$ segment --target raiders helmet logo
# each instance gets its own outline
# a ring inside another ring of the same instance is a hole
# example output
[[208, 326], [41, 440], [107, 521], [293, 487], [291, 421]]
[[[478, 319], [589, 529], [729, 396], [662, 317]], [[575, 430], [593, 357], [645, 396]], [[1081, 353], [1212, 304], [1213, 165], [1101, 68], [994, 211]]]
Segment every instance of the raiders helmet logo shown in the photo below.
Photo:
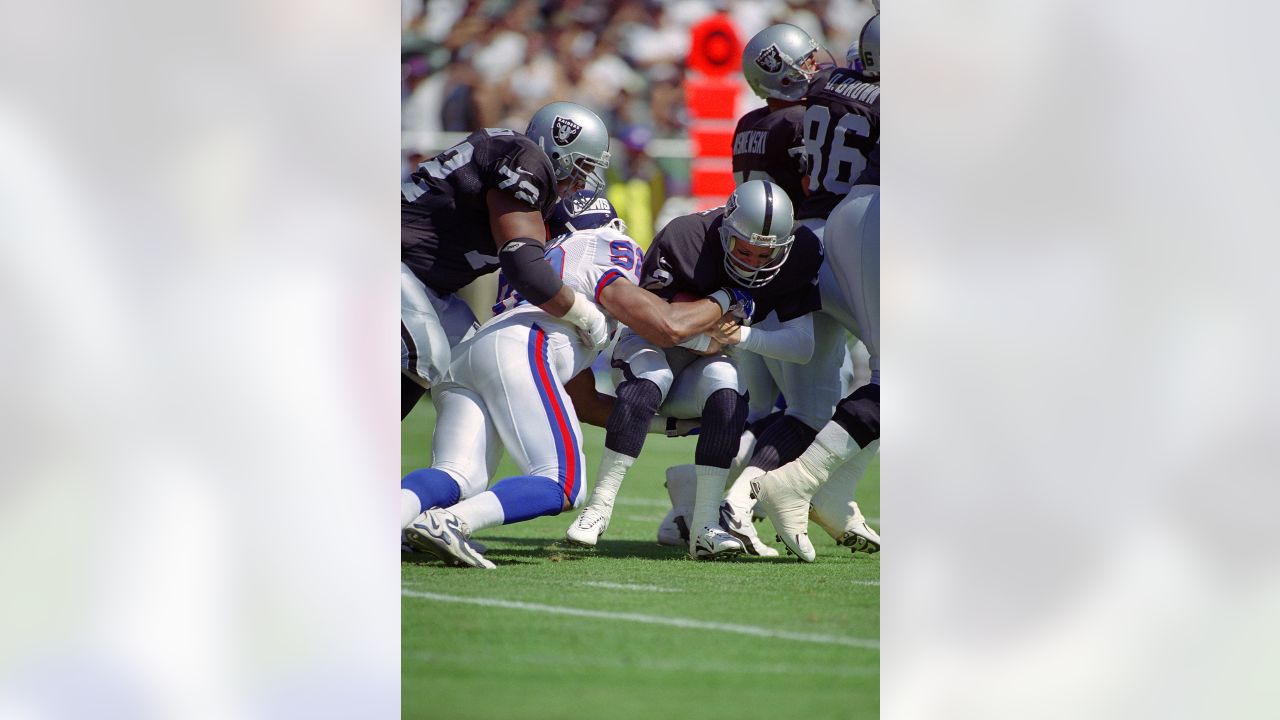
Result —
[[758, 54], [755, 60], [756, 64], [766, 72], [771, 74], [779, 72], [783, 66], [783, 62], [781, 52], [776, 44], [771, 44]]
[[567, 117], [557, 116], [554, 121], [552, 130], [553, 140], [559, 146], [565, 146], [573, 142], [579, 135], [582, 129], [581, 125]]
[[725, 206], [726, 209], [725, 214], [726, 217], [732, 216], [738, 206], [737, 196], [735, 191], [728, 199]]

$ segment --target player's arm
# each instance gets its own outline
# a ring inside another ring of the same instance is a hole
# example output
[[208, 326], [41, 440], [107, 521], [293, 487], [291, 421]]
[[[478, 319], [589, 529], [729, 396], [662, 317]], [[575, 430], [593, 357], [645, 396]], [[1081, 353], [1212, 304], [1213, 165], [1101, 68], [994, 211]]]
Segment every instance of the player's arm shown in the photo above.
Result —
[[690, 302], [667, 303], [653, 293], [639, 287], [623, 277], [607, 286], [600, 293], [599, 302], [620, 322], [626, 325], [646, 340], [662, 347], [673, 347], [690, 336], [707, 331], [716, 325], [724, 313], [719, 302], [709, 297]]
[[723, 323], [710, 331], [710, 337], [726, 346], [736, 346], [743, 350], [790, 363], [807, 363], [812, 355], [815, 343], [811, 312], [781, 323], [779, 328], [772, 330], [764, 330], [754, 327], [744, 327], [735, 322]]
[[490, 213], [491, 230], [499, 253], [499, 261], [507, 282], [528, 301], [555, 316], [560, 317], [580, 328], [594, 349], [599, 349], [608, 343], [607, 323], [602, 313], [585, 297], [564, 285], [559, 274], [544, 258], [545, 228], [541, 213], [513, 196], [496, 190], [489, 190], [486, 197]]

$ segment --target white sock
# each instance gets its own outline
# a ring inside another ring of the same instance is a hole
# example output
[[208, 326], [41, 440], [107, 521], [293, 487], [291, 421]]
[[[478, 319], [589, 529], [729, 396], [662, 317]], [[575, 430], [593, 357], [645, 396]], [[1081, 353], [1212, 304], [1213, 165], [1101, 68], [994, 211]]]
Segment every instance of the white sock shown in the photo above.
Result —
[[879, 440], [877, 439], [859, 451], [849, 460], [832, 471], [827, 480], [812, 497], [811, 504], [827, 518], [844, 520], [854, 516], [856, 512], [856, 490], [857, 484], [878, 452]]
[[402, 522], [402, 529], [408, 528], [422, 511], [420, 499], [416, 494], [407, 489], [401, 488], [400, 511]]
[[696, 465], [696, 493], [693, 511], [689, 526], [691, 531], [691, 539], [706, 526], [719, 526], [719, 507], [723, 498], [724, 488], [728, 475], [728, 469], [701, 465]]
[[588, 501], [588, 506], [607, 515], [611, 515], [614, 503], [625, 475], [634, 462], [636, 458], [605, 448], [603, 453], [594, 488]]
[[696, 492], [696, 470], [693, 464], [674, 466], [666, 471], [668, 493], [676, 514], [687, 518], [692, 515]]
[[485, 491], [475, 496], [461, 502], [447, 509], [467, 525], [473, 533], [485, 528], [502, 525], [505, 519], [505, 515], [498, 497], [491, 491]]
[[795, 462], [802, 464], [811, 477], [803, 479], [801, 489], [811, 496], [836, 468], [851, 458], [860, 448], [854, 439], [834, 420], [828, 422], [818, 434], [815, 439]]
[[749, 466], [742, 470], [741, 474], [734, 480], [726, 495], [725, 499], [738, 510], [749, 510], [754, 507], [756, 501], [750, 497], [751, 492], [750, 481], [762, 475], [765, 471], [757, 467]]
[[730, 466], [730, 475], [731, 477], [743, 471], [752, 456], [757, 440], [756, 436], [749, 430], [746, 430], [740, 438], [740, 446], [737, 454]]

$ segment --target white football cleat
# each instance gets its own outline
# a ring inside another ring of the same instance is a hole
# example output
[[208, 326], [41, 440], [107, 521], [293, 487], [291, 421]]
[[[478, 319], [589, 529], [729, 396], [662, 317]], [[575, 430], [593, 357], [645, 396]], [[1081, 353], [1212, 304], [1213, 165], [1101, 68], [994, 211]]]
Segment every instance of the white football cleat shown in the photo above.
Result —
[[742, 543], [747, 554], [764, 557], [775, 557], [779, 555], [777, 550], [763, 542], [754, 528], [749, 511], [735, 508], [731, 503], [726, 500], [720, 505], [720, 526]]
[[758, 500], [758, 506], [762, 507], [776, 530], [778, 539], [784, 543], [789, 551], [805, 562], [813, 562], [817, 555], [807, 535], [810, 497], [786, 482], [784, 478], [771, 471], [751, 481], [752, 496]]
[[851, 502], [848, 507], [851, 511], [851, 515], [835, 518], [825, 515], [817, 505], [811, 506], [809, 517], [829, 534], [838, 545], [850, 548], [853, 553], [861, 552], [873, 554], [880, 550], [881, 540], [877, 532], [868, 525], [856, 502]]
[[689, 551], [689, 558], [697, 560], [731, 559], [743, 553], [745, 549], [742, 543], [719, 527], [704, 526], [691, 545]]
[[482, 556], [469, 541], [470, 528], [454, 514], [444, 508], [435, 508], [425, 513], [406, 530], [406, 539], [412, 548], [432, 553], [447, 563], [486, 569], [495, 569], [496, 565]]
[[566, 541], [573, 545], [592, 548], [596, 546], [599, 538], [604, 534], [610, 520], [609, 516], [588, 505], [577, 517], [566, 532]]
[[662, 521], [657, 532], [657, 541], [660, 545], [684, 547], [689, 547], [689, 531], [686, 517], [680, 514], [673, 508]]

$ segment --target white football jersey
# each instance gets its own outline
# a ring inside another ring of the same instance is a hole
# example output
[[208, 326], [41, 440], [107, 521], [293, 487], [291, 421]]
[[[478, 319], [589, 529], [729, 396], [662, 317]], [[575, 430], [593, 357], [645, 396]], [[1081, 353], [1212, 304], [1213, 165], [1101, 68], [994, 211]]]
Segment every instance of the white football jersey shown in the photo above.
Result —
[[[599, 302], [599, 293], [607, 286], [621, 277], [639, 285], [639, 272], [644, 259], [643, 251], [630, 237], [610, 227], [603, 227], [575, 232], [549, 242], [544, 255], [548, 262], [559, 271], [563, 283], [595, 303], [608, 320], [611, 334], [616, 332], [618, 323]], [[543, 312], [523, 299], [500, 275], [498, 301], [493, 308], [495, 314], [506, 317], [506, 313]]]

